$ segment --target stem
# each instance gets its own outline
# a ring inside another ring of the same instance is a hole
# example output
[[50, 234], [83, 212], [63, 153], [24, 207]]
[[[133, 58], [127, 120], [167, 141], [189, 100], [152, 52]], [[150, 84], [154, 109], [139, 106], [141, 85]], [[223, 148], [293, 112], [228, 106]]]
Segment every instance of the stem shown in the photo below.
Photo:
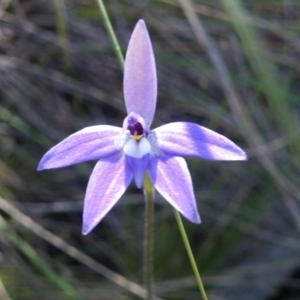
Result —
[[189, 241], [187, 237], [186, 232], [179, 213], [176, 209], [173, 209], [174, 211], [175, 216], [181, 235], [187, 252], [192, 268], [194, 272], [195, 277], [203, 300], [208, 300], [204, 287], [202, 282], [201, 277], [196, 264], [195, 259], [190, 246]]
[[102, 0], [96, 0], [99, 6], [100, 11], [103, 21], [105, 27], [107, 31], [113, 45], [114, 51], [116, 56], [118, 60], [122, 70], [124, 69], [124, 58], [122, 52], [115, 34], [113, 29], [108, 15], [105, 7]]
[[147, 173], [146, 172], [144, 179], [144, 187], [145, 203], [145, 229], [144, 252], [144, 283], [148, 292], [146, 300], [151, 300], [153, 295], [152, 281], [153, 267], [153, 229], [154, 209], [153, 205], [154, 195], [154, 190], [151, 182]]

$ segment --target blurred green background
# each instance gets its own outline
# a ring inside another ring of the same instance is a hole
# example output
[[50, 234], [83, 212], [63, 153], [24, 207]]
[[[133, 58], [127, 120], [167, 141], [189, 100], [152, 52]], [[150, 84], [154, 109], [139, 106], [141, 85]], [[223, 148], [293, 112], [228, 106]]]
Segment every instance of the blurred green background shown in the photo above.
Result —
[[[158, 102], [153, 128], [172, 121], [193, 121], [223, 134], [247, 151], [249, 162], [214, 162], [191, 158], [187, 159], [203, 224], [197, 225], [184, 222], [210, 300], [241, 299], [257, 300], [300, 299], [300, 171], [300, 73], [300, 2], [295, 0], [240, 1], [236, 0], [156, 0], [106, 0], [105, 4], [124, 54], [135, 23], [141, 18], [146, 21], [155, 52], [158, 75]], [[132, 282], [142, 285], [144, 201], [142, 192], [132, 185], [118, 203], [89, 236], [81, 236], [81, 213], [86, 185], [95, 161], [66, 168], [41, 172], [35, 171], [39, 160], [48, 149], [72, 133], [87, 126], [102, 124], [121, 126], [126, 115], [122, 90], [122, 73], [100, 16], [96, 0], [0, 0], [0, 300], [59, 299], [140, 299], [138, 286], [132, 286]], [[155, 208], [155, 239], [154, 260], [155, 294], [162, 299], [201, 299], [170, 205], [157, 194]]]

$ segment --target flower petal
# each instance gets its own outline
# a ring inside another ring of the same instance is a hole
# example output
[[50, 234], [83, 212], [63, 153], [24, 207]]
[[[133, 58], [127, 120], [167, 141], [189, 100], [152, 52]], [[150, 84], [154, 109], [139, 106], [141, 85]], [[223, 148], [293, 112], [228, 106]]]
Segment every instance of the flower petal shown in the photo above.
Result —
[[140, 19], [138, 23], [137, 23], [130, 39], [125, 61], [124, 78], [124, 94], [127, 113], [135, 112], [141, 116], [145, 121], [145, 122], [149, 129], [154, 116], [156, 106], [157, 90], [157, 81], [155, 60], [149, 35], [144, 21]]
[[63, 167], [79, 163], [84, 161], [103, 158], [104, 157], [109, 156], [116, 152], [121, 150], [125, 142], [122, 128], [106, 125], [101, 125], [99, 126], [95, 126], [87, 127], [71, 135], [49, 150], [42, 158], [38, 166], [38, 170], [39, 170]]
[[103, 159], [97, 163], [90, 177], [88, 184], [84, 202], [83, 219], [83, 224], [82, 233], [86, 235], [94, 228], [109, 211], [121, 197], [130, 183], [133, 177], [132, 172], [126, 167], [124, 155], [117, 154]]
[[184, 159], [180, 157], [175, 157], [167, 156], [163, 159], [158, 159], [155, 157], [151, 159], [149, 169], [149, 176], [157, 191], [175, 208], [190, 221], [194, 223], [199, 223], [201, 222], [195, 198], [190, 174]]
[[150, 155], [149, 153], [142, 156], [144, 157], [138, 158], [126, 155], [125, 158], [127, 163], [133, 174], [136, 186], [138, 187], [136, 188], [140, 188], [142, 187], [145, 171], [148, 166], [148, 165]]
[[247, 160], [247, 156], [244, 151], [227, 138], [211, 130], [193, 123], [183, 122], [177, 122], [164, 125], [155, 129], [148, 137], [149, 141], [158, 146], [158, 148], [168, 154], [176, 156], [197, 156], [205, 159], [214, 160]]

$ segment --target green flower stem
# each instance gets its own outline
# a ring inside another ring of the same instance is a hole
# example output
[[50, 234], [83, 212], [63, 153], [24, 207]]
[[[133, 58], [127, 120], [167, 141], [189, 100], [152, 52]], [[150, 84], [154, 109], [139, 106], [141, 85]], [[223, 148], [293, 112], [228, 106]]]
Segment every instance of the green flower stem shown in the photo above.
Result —
[[204, 287], [202, 282], [201, 277], [199, 272], [189, 243], [184, 226], [181, 219], [179, 212], [175, 209], [173, 209], [174, 211], [175, 216], [181, 235], [187, 252], [192, 268], [194, 272], [195, 277], [203, 300], [208, 300]]
[[153, 186], [151, 182], [147, 173], [146, 172], [144, 179], [144, 187], [145, 203], [145, 229], [144, 252], [144, 283], [148, 292], [147, 300], [151, 300], [153, 295], [152, 281], [153, 269], [153, 231], [154, 209], [153, 201], [154, 199], [154, 191]]
[[105, 26], [109, 36], [113, 45], [115, 54], [118, 60], [122, 70], [124, 70], [124, 58], [122, 52], [115, 34], [113, 29], [108, 15], [105, 7], [102, 0], [97, 0], [97, 1], [100, 11], [103, 20], [104, 26]]

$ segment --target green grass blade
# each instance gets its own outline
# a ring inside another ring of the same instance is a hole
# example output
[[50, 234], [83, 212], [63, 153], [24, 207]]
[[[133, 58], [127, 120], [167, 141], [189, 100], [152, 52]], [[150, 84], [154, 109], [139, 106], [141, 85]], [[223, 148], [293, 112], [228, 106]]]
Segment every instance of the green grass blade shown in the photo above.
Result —
[[58, 274], [41, 258], [39, 256], [36, 252], [33, 247], [24, 240], [13, 230], [9, 227], [4, 219], [0, 215], [0, 229], [5, 233], [7, 238], [15, 245], [30, 262], [37, 269], [60, 289], [64, 292], [68, 299], [76, 300], [80, 300], [82, 299], [71, 285], [62, 277]]

